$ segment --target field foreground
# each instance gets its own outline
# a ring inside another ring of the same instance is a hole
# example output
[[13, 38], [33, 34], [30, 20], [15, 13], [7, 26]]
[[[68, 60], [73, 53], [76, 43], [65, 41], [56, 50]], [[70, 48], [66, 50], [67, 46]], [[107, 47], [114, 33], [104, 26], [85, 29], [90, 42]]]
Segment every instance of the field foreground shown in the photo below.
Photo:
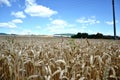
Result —
[[106, 40], [93, 40], [81, 39], [61, 38], [55, 38], [27, 37], [12, 37], [6, 36], [8, 37], [0, 37], [0, 80], [120, 80], [120, 41]]

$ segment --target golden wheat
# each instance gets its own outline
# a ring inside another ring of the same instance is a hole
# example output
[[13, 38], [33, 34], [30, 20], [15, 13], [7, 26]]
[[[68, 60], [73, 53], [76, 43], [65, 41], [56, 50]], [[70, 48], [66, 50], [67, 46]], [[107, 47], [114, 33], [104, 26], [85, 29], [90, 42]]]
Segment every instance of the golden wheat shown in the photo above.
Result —
[[81, 39], [61, 38], [51, 38], [31, 37], [11, 37], [5, 38], [7, 37], [1, 37], [0, 42], [0, 80], [120, 80], [120, 41], [106, 40], [95, 40]]

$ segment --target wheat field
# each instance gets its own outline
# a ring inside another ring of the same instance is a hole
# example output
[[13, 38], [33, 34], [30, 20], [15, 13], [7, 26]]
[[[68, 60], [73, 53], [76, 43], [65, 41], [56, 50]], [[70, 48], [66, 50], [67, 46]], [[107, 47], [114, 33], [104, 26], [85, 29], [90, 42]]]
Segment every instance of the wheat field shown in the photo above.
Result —
[[18, 37], [2, 36], [0, 38], [0, 80], [120, 80], [120, 41], [118, 40], [115, 41], [113, 40], [84, 39], [79, 39], [63, 38], [43, 37], [27, 37], [23, 36]]

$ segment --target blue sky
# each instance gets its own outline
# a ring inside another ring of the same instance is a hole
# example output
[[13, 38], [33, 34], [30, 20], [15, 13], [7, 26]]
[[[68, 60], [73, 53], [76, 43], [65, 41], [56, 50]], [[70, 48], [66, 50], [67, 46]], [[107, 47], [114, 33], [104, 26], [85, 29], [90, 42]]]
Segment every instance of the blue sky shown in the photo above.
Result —
[[[41, 34], [41, 35], [45, 34], [49, 35], [61, 33], [69, 33], [86, 32], [90, 34], [96, 34], [97, 32], [102, 33], [106, 35], [113, 35], [112, 8], [112, 0], [0, 0], [0, 33], [27, 34]], [[116, 21], [117, 35], [120, 36], [120, 0], [115, 0]]]

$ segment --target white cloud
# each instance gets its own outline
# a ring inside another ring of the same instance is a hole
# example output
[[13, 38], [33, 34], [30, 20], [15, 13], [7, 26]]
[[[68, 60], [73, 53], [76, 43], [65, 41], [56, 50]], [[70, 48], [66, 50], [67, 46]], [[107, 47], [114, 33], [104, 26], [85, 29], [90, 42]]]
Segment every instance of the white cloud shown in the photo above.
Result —
[[67, 22], [63, 20], [57, 19], [55, 20], [54, 20], [50, 23], [53, 25], [59, 26], [63, 26], [63, 27], [67, 26]]
[[113, 25], [113, 21], [106, 21], [105, 23], [109, 25]]
[[0, 27], [7, 28], [16, 28], [17, 27], [15, 23], [9, 22], [5, 23], [4, 21], [4, 23], [0, 23]]
[[[61, 33], [72, 33], [85, 32], [90, 32], [88, 30], [90, 29], [88, 29], [86, 24], [79, 25], [71, 24], [64, 20], [58, 19], [54, 19], [56, 20], [51, 20], [50, 24], [47, 25], [47, 30], [45, 30], [52, 34]], [[97, 21], [96, 24], [98, 23]], [[88, 23], [87, 22], [87, 24], [88, 24]], [[89, 24], [90, 24], [90, 23], [89, 22]], [[93, 24], [93, 23], [92, 22], [92, 24]]]
[[22, 11], [17, 11], [19, 12], [12, 12], [11, 15], [15, 16], [17, 18], [26, 18], [26, 17]]
[[50, 17], [55, 14], [57, 14], [57, 11], [55, 11], [47, 7], [40, 5], [39, 5], [34, 1], [36, 0], [26, 0], [26, 9], [24, 11], [31, 16], [44, 17]]
[[50, 24], [48, 24], [48, 27], [51, 31], [59, 29], [63, 29], [69, 24], [65, 21], [60, 19], [55, 19], [57, 20], [52, 20]]
[[10, 0], [0, 0], [0, 5], [3, 4], [7, 5], [9, 8], [11, 5], [9, 1]]
[[47, 31], [49, 31], [49, 32], [54, 34], [57, 33], [72, 33], [71, 29], [72, 31], [74, 26], [73, 24], [70, 24], [64, 20], [60, 19], [54, 19], [56, 20], [51, 20], [50, 24], [47, 25]]
[[26, 3], [26, 7], [28, 5], [32, 5], [36, 4], [36, 0], [27, 0], [25, 1]]
[[[113, 25], [113, 21], [106, 21], [105, 23], [108, 25]], [[116, 23], [119, 23], [118, 19], [117, 21], [116, 19]]]
[[95, 16], [91, 16], [90, 18], [83, 17], [76, 20], [78, 23], [85, 24], [92, 25], [100, 23], [100, 21], [98, 20], [96, 20]]
[[14, 23], [22, 23], [24, 22], [20, 19], [15, 19], [11, 21]]
[[14, 20], [7, 22], [0, 22], [0, 27], [5, 28], [16, 28], [18, 26], [15, 24], [22, 23], [24, 22], [20, 19], [14, 19]]

